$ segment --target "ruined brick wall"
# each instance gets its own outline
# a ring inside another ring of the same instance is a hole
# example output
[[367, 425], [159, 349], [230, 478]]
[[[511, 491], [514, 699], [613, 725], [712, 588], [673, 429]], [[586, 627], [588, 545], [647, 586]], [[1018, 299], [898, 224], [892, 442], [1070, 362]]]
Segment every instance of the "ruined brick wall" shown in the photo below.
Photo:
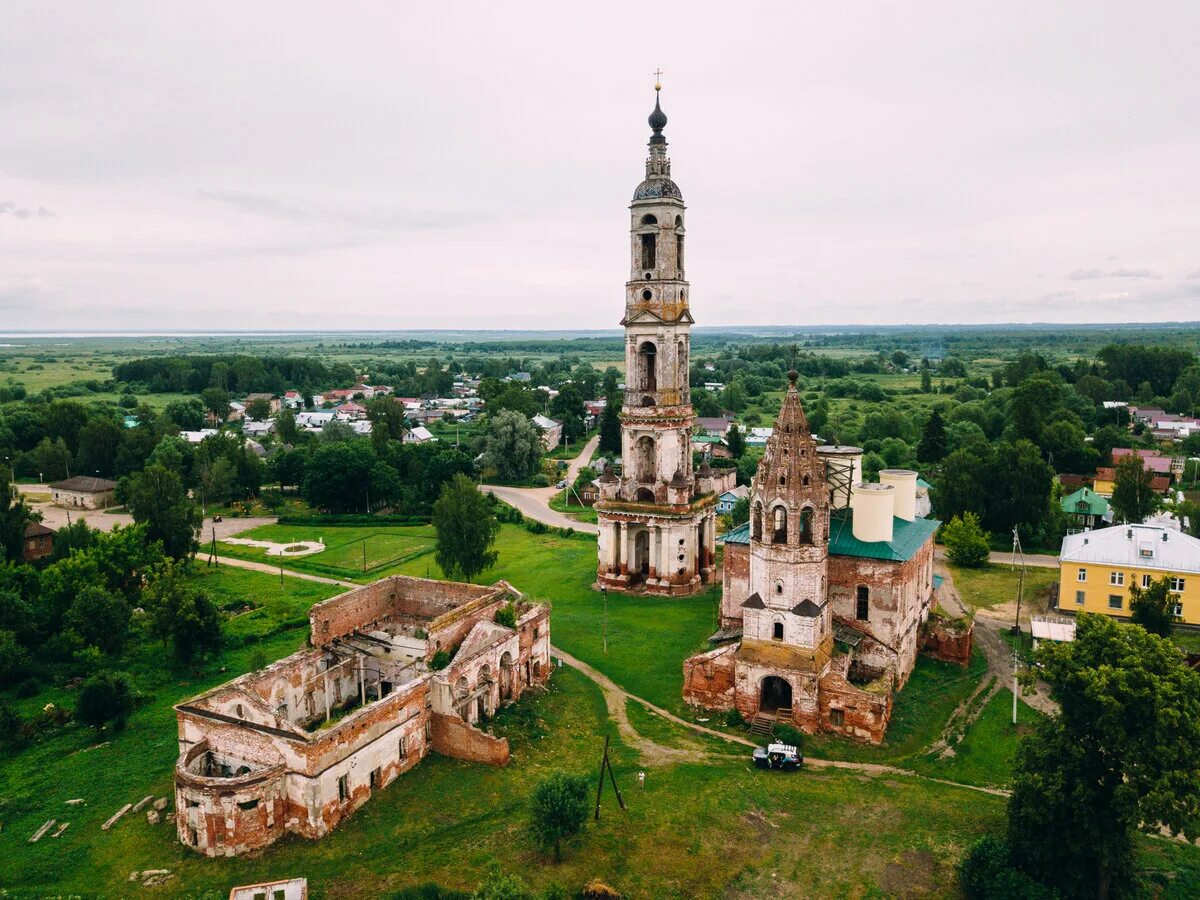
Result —
[[496, 766], [505, 766], [511, 758], [507, 739], [495, 737], [477, 729], [456, 716], [431, 713], [432, 746], [435, 751], [449, 757]]
[[398, 598], [398, 587], [393, 579], [389, 578], [363, 586], [313, 606], [310, 612], [311, 642], [315, 647], [324, 647], [336, 639], [392, 613], [395, 609]]
[[[828, 561], [829, 596], [836, 616], [872, 638], [858, 649], [857, 655], [865, 665], [881, 669], [894, 667], [898, 686], [903, 685], [914, 667], [919, 645], [918, 630], [931, 605], [933, 544], [929, 540], [912, 558], [902, 563], [858, 557], [831, 555]], [[861, 585], [869, 590], [869, 615], [867, 621], [857, 620], [857, 589]]]
[[725, 710], [733, 708], [735, 699], [735, 659], [736, 645], [730, 645], [691, 657], [683, 662], [684, 685], [682, 693], [685, 702], [710, 709]]
[[177, 833], [180, 841], [194, 850], [208, 856], [232, 856], [269, 845], [284, 833], [288, 804], [285, 769], [281, 763], [234, 777], [208, 777], [188, 771], [198, 759], [211, 750], [206, 740], [188, 748], [178, 760], [175, 776], [175, 800]]
[[[355, 589], [314, 606], [310, 612], [311, 639], [314, 646], [325, 646], [333, 640], [388, 616], [400, 616], [420, 620], [429, 620], [436, 628], [450, 624], [433, 621], [445, 616], [454, 617], [455, 613], [477, 601], [491, 600], [499, 591], [492, 587], [403, 576], [392, 576]], [[466, 614], [468, 610], [463, 609], [459, 614]]]
[[750, 557], [749, 546], [744, 544], [728, 544], [724, 546], [723, 563], [723, 586], [720, 623], [722, 628], [741, 627], [743, 615], [741, 605], [749, 595], [749, 581]]
[[956, 664], [965, 668], [969, 666], [973, 645], [973, 622], [963, 622], [931, 616], [921, 630], [921, 652], [936, 659]]
[[550, 619], [550, 606], [538, 605], [518, 621], [519, 649], [513, 697], [519, 697], [523, 687], [544, 683], [549, 680], [551, 672], [550, 648], [551, 644]]
[[[861, 689], [848, 682], [838, 671], [830, 671], [820, 681], [819, 701], [821, 729], [877, 744], [883, 741], [892, 710], [892, 694], [890, 690], [875, 692]], [[841, 724], [834, 723], [835, 711], [840, 712]]]

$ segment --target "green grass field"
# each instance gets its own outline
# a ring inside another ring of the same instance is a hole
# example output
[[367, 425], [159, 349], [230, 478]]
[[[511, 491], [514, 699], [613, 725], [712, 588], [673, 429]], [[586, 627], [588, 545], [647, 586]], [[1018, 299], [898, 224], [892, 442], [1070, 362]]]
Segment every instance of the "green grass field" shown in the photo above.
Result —
[[[304, 541], [324, 541], [326, 550], [311, 555], [285, 558], [285, 568], [343, 578], [369, 581], [391, 572], [386, 571], [402, 561], [415, 559], [434, 550], [435, 534], [432, 526], [345, 526], [327, 527], [304, 525], [266, 525], [240, 533], [238, 537], [269, 541], [285, 544]], [[279, 557], [268, 556], [265, 549], [221, 542], [218, 548], [221, 554], [278, 565]]]
[[[1002, 564], [990, 564], [978, 570], [948, 565], [960, 596], [971, 608], [992, 607], [1016, 600], [1019, 573]], [[1043, 611], [1047, 609], [1050, 587], [1058, 581], [1058, 569], [1028, 567], [1026, 571], [1022, 588], [1022, 606], [1030, 611]]]

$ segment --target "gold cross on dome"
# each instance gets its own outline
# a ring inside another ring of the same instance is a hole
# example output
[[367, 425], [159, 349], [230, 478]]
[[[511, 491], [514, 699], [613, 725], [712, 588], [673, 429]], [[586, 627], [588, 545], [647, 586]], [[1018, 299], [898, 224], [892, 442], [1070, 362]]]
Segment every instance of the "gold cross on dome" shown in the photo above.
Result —
[[656, 91], [661, 89], [661, 76], [664, 72], [660, 69], [656, 69], [655, 73], [654, 73], [656, 81], [655, 86]]

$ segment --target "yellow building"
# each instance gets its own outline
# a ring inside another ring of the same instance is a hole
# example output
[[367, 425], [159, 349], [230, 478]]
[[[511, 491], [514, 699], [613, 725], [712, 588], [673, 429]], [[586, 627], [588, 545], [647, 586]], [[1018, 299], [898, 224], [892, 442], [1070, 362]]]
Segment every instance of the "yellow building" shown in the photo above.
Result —
[[1130, 586], [1146, 587], [1164, 577], [1170, 578], [1176, 618], [1183, 623], [1200, 625], [1200, 539], [1162, 527], [1146, 525], [1120, 525], [1068, 535], [1064, 538], [1060, 555], [1059, 610], [1100, 613], [1121, 617], [1130, 616]]

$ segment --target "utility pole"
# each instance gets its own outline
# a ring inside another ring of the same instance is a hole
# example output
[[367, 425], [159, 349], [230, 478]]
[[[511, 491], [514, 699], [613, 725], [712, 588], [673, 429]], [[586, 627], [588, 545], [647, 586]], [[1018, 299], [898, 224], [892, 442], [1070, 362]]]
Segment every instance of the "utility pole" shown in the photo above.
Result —
[[603, 615], [602, 624], [603, 646], [603, 653], [607, 656], [607, 587], [602, 585], [600, 589], [602, 594], [603, 602]]
[[1012, 722], [1015, 727], [1017, 723], [1018, 707], [1018, 654], [1016, 646], [1014, 646], [1013, 657], [1013, 703]]
[[1014, 622], [1013, 634], [1020, 638], [1020, 626], [1019, 619], [1023, 588], [1023, 580], [1026, 569], [1023, 557], [1023, 550], [1020, 543], [1018, 528], [1013, 527], [1013, 561], [1012, 568], [1015, 568], [1018, 556], [1020, 560], [1020, 568], [1018, 572], [1018, 584], [1016, 601], [1016, 614]]

